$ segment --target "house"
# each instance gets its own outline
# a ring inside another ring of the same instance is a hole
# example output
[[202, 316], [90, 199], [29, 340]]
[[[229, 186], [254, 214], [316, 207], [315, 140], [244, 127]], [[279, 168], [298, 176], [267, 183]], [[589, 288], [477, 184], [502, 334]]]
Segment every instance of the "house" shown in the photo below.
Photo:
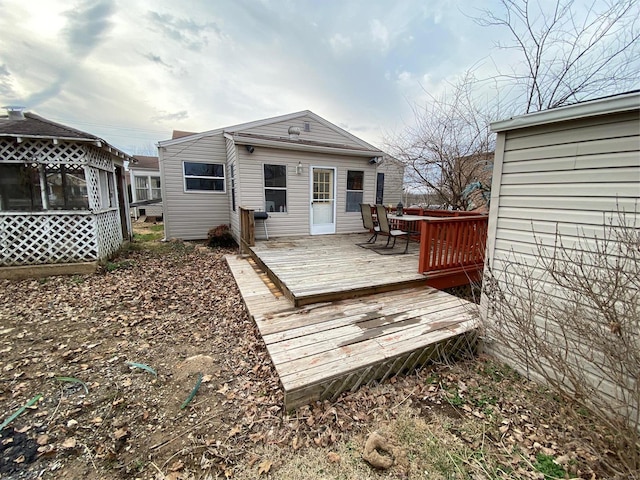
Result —
[[[631, 355], [637, 355], [638, 321], [638, 253], [607, 233], [612, 231], [637, 237], [640, 223], [640, 92], [636, 91], [499, 121], [491, 125], [497, 136], [488, 230], [487, 267], [491, 274], [481, 300], [481, 313], [486, 325], [495, 332], [487, 337], [487, 348], [520, 371], [539, 380], [559, 382], [569, 390], [593, 403], [599, 398], [614, 411], [632, 413], [639, 404], [626, 401], [634, 396], [614, 380], [624, 378], [625, 363], [614, 358], [626, 350], [623, 334], [631, 336]], [[558, 361], [569, 362], [578, 374], [570, 375], [558, 368]], [[630, 323], [621, 327], [612, 316], [622, 311]], [[581, 328], [566, 331], [573, 314]], [[637, 400], [637, 378], [627, 377], [629, 382]], [[635, 377], [638, 363], [628, 371]], [[624, 218], [628, 228], [619, 228]], [[507, 332], [507, 338], [499, 339], [501, 332]], [[586, 288], [587, 295], [578, 292]]]
[[103, 260], [119, 249], [124, 239], [129, 238], [131, 230], [128, 212], [123, 163], [131, 157], [96, 136], [62, 125], [16, 107], [9, 107], [7, 115], [0, 118], [0, 267], [31, 266], [54, 264], [58, 266]]
[[[240, 235], [239, 206], [267, 212], [269, 236], [315, 235], [363, 231], [359, 203], [397, 204], [402, 199], [403, 166], [380, 150], [310, 111], [289, 114], [195, 134], [182, 134], [176, 138], [159, 142], [159, 155], [166, 238], [205, 239], [209, 228], [228, 223], [236, 240]], [[255, 233], [265, 235], [259, 225]]]
[[160, 170], [157, 156], [152, 156], [134, 155], [132, 162], [129, 163], [129, 172], [128, 183], [131, 189], [131, 210], [132, 216], [136, 219], [142, 216], [161, 218], [163, 213]]

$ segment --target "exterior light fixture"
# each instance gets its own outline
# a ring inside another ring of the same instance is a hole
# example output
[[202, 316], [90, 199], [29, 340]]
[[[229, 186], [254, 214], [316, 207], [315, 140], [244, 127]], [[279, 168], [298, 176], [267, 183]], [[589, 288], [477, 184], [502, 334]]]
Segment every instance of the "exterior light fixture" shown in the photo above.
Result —
[[246, 150], [250, 153], [253, 153], [255, 149], [254, 148], [252, 145], [247, 145], [245, 146]]
[[299, 161], [296, 167], [296, 174], [301, 175], [303, 171], [303, 166], [301, 162]]

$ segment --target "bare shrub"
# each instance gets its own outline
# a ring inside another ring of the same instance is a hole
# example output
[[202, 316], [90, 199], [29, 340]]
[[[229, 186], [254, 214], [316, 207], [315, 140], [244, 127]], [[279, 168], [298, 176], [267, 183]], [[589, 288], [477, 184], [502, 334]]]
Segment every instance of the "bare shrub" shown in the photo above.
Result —
[[574, 237], [559, 233], [557, 226], [553, 244], [543, 242], [540, 235], [534, 234], [535, 246], [531, 255], [510, 253], [507, 258], [494, 263], [494, 271], [486, 271], [483, 286], [483, 305], [487, 314], [484, 324], [488, 347], [529, 376], [546, 383], [558, 394], [571, 397], [616, 433], [617, 450], [609, 456], [594, 451], [617, 475], [636, 475], [640, 469], [640, 230], [636, 224], [638, 216], [637, 207], [634, 215], [617, 212], [592, 231], [579, 230]]

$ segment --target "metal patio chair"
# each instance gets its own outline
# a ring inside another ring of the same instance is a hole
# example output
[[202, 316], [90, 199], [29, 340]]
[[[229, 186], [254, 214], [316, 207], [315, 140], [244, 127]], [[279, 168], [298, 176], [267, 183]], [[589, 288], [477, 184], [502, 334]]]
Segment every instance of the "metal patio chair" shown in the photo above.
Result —
[[395, 246], [396, 238], [404, 236], [407, 239], [405, 249], [403, 253], [407, 253], [409, 245], [410, 236], [410, 232], [391, 228], [389, 222], [386, 209], [385, 209], [384, 205], [376, 205], [377, 218], [379, 227], [380, 229], [380, 233], [388, 236], [386, 247], [389, 247], [389, 243], [392, 237], [393, 239], [393, 243], [391, 246], [392, 249]]
[[366, 243], [373, 243], [377, 240], [377, 236], [380, 231], [379, 227], [374, 220], [371, 209], [371, 205], [365, 203], [361, 203], [360, 205], [363, 224], [364, 228], [373, 233], [373, 235], [368, 239]]

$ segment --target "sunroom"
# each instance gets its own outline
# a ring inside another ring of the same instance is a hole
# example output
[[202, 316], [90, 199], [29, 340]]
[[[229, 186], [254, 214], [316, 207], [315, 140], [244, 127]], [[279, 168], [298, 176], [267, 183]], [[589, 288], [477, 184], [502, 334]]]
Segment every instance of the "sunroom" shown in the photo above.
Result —
[[123, 164], [129, 157], [97, 137], [48, 120], [31, 113], [24, 113], [19, 109], [10, 109], [7, 116], [0, 117], [0, 267], [6, 267], [96, 262], [106, 258], [117, 250], [129, 235], [130, 229], [127, 200], [123, 193]]

